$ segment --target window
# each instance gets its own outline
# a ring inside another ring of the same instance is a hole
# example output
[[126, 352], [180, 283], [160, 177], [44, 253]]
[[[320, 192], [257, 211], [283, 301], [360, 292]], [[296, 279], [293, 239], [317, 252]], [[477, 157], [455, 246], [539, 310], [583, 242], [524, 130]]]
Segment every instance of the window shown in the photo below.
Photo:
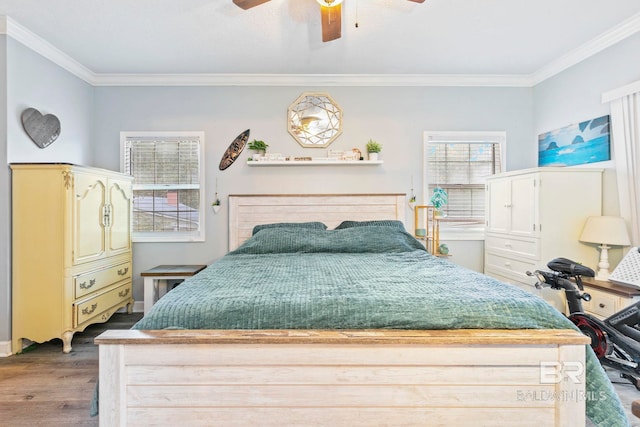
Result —
[[204, 132], [121, 132], [122, 164], [122, 171], [134, 177], [133, 184], [133, 240], [137, 242], [157, 242], [200, 241], [204, 240], [204, 187], [204, 168], [203, 164]]
[[502, 171], [505, 137], [505, 132], [425, 132], [424, 143], [424, 184], [425, 193], [423, 199], [427, 205], [435, 188], [445, 189], [448, 195], [448, 202], [442, 209], [441, 230], [445, 231], [480, 229], [484, 224], [485, 200], [485, 178]]

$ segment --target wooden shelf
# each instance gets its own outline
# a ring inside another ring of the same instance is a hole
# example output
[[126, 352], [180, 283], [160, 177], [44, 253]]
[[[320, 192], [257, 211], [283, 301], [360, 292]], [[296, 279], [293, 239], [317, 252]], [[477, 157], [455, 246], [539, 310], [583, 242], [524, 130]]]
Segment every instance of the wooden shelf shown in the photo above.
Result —
[[[434, 206], [426, 205], [416, 205], [414, 208], [414, 236], [419, 240], [423, 241], [428, 252], [433, 255], [440, 256], [439, 249], [440, 242], [439, 239], [439, 219], [436, 215], [436, 209]], [[422, 230], [422, 234], [418, 234], [418, 230]]]
[[250, 160], [246, 163], [252, 167], [281, 166], [370, 166], [383, 164], [382, 160], [375, 161], [365, 160], [355, 160], [351, 161], [343, 160], [337, 160], [333, 161], [325, 160], [280, 160], [276, 161], [266, 160], [254, 161]]

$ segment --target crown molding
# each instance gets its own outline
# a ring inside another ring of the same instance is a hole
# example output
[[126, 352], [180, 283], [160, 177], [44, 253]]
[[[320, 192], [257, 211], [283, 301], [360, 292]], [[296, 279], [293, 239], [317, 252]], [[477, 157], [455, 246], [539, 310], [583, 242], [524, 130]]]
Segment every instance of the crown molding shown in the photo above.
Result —
[[583, 61], [609, 47], [637, 33], [640, 29], [640, 13], [638, 13], [579, 47], [546, 65], [531, 75], [532, 87], [551, 77]]
[[64, 69], [92, 85], [96, 75], [90, 70], [71, 57], [54, 46], [50, 43], [21, 25], [7, 16], [1, 16], [0, 31], [8, 35], [49, 60]]
[[532, 87], [640, 31], [640, 14], [636, 14], [620, 24], [565, 55], [551, 62], [534, 73], [527, 75], [417, 74], [124, 74], [100, 74], [92, 71], [36, 34], [6, 16], [0, 16], [0, 33], [10, 36], [79, 78], [94, 86], [355, 86], [394, 86], [493, 87]]
[[505, 75], [439, 75], [417, 74], [97, 74], [93, 83], [97, 86], [415, 86], [490, 86], [527, 87], [531, 85], [529, 76]]

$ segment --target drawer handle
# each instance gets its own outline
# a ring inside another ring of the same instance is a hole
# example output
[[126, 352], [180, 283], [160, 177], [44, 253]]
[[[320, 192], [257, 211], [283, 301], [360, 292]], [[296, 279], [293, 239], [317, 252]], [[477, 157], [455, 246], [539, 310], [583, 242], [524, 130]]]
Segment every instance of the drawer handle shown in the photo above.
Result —
[[96, 279], [91, 279], [89, 280], [89, 284], [88, 286], [86, 281], [81, 283], [80, 283], [79, 287], [82, 289], [88, 289], [94, 286], [96, 282]]
[[99, 304], [95, 303], [93, 304], [92, 304], [90, 309], [87, 307], [86, 306], [83, 310], [82, 308], [82, 314], [87, 315], [88, 315], [94, 312]]
[[125, 267], [124, 269], [119, 269], [117, 272], [117, 273], [119, 276], [123, 276], [127, 274], [129, 270], [129, 267]]
[[510, 267], [511, 265], [511, 263], [510, 262], [506, 262], [503, 264], [507, 267]]
[[599, 307], [601, 308], [605, 308], [607, 306], [603, 303], [599, 303]]
[[127, 296], [130, 292], [130, 288], [126, 288], [128, 289], [123, 290], [118, 293], [119, 297], [123, 298]]

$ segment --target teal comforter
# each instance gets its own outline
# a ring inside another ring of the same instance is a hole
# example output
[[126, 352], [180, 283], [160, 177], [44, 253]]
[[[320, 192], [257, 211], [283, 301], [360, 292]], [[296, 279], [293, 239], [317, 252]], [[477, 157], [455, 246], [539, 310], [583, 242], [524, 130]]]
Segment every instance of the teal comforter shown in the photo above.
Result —
[[[428, 254], [422, 245], [396, 223], [332, 230], [280, 227], [262, 229], [235, 251], [231, 252], [194, 277], [188, 279], [157, 302], [152, 310], [133, 327], [146, 330], [171, 328], [198, 329], [357, 329], [370, 328], [423, 329], [481, 329], [574, 328], [573, 323], [543, 300], [517, 288]], [[592, 351], [587, 348], [587, 416], [598, 426], [624, 426], [628, 423], [620, 402], [609, 380]]]

